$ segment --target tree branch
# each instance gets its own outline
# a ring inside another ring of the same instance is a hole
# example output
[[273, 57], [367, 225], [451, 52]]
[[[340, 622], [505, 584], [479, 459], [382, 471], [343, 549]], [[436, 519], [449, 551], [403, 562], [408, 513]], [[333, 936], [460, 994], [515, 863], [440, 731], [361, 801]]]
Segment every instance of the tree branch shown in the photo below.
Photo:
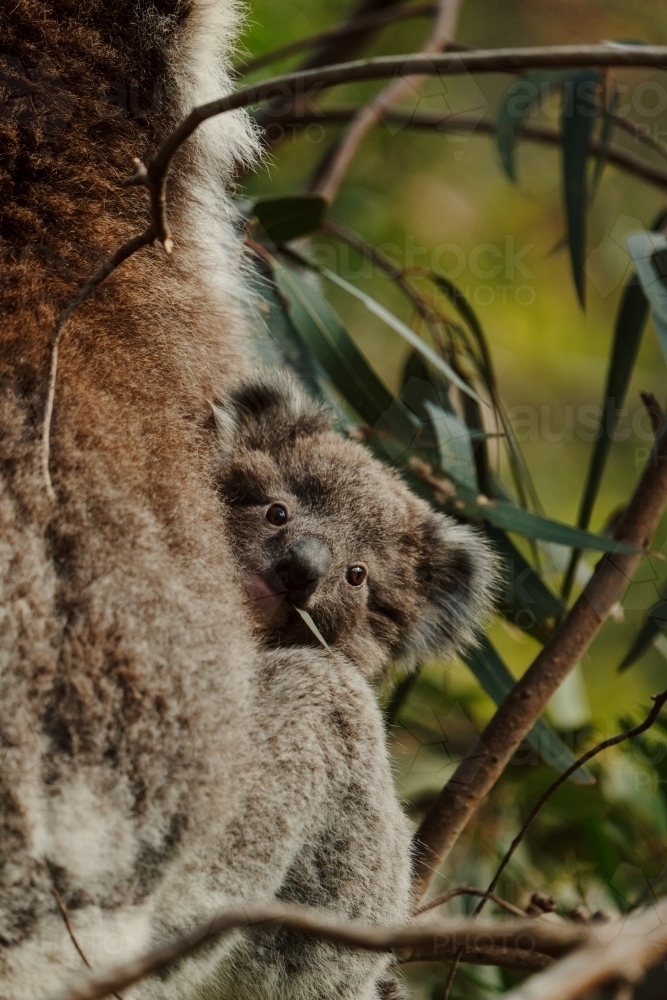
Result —
[[232, 908], [201, 924], [177, 939], [129, 962], [123, 963], [103, 973], [89, 972], [65, 989], [52, 996], [51, 1000], [97, 1000], [113, 991], [120, 991], [194, 953], [202, 947], [240, 928], [265, 932], [281, 929], [347, 946], [382, 952], [394, 952], [403, 961], [434, 961], [450, 958], [459, 951], [464, 952], [466, 962], [500, 965], [525, 969], [544, 967], [547, 962], [594, 940], [591, 929], [582, 925], [555, 924], [529, 919], [483, 924], [469, 919], [415, 923], [399, 929], [387, 929], [340, 921], [305, 907], [274, 904]]
[[416, 909], [412, 915], [416, 917], [458, 897], [462, 895], [467, 895], [480, 897], [484, 900], [492, 900], [496, 905], [518, 917], [526, 917], [525, 912], [493, 892], [493, 886], [488, 889], [475, 888], [463, 885], [440, 895], [433, 899], [426, 902]]
[[[486, 892], [492, 893], [496, 887], [502, 874], [528, 830], [541, 810], [549, 799], [562, 784], [581, 767], [601, 752], [626, 740], [634, 738], [649, 729], [654, 723], [667, 700], [667, 689], [658, 695], [654, 696], [654, 704], [649, 714], [643, 722], [632, 728], [600, 742], [580, 757], [554, 781], [538, 800], [501, 861]], [[476, 913], [480, 913], [486, 899], [482, 899], [477, 909]]]
[[[416, 129], [435, 130], [443, 133], [456, 132], [475, 132], [481, 134], [494, 134], [498, 131], [495, 122], [471, 116], [437, 112], [413, 112], [389, 111], [382, 115], [385, 122]], [[667, 187], [667, 170], [639, 157], [620, 146], [611, 144], [604, 149], [608, 161], [628, 173], [636, 175], [662, 188]], [[303, 109], [297, 111], [286, 120], [286, 124], [333, 123], [350, 121], [357, 114], [357, 109], [328, 107], [314, 110]], [[517, 136], [550, 145], [561, 146], [562, 138], [559, 131], [539, 124], [524, 124], [517, 128]], [[589, 154], [596, 157], [600, 151], [600, 142], [594, 138], [589, 141]]]
[[[327, 160], [325, 166], [318, 171], [318, 179], [312, 190], [330, 203], [334, 200], [356, 153], [367, 134], [386, 112], [395, 107], [419, 85], [425, 76], [421, 75], [411, 77], [401, 76], [395, 79], [370, 102], [358, 111], [348, 129], [339, 140], [333, 153]], [[438, 12], [431, 34], [422, 50], [425, 54], [442, 52], [453, 39], [462, 0], [440, 0]]]
[[[41, 437], [41, 462], [47, 495], [53, 503], [56, 499], [50, 475], [50, 433], [55, 397], [59, 345], [63, 330], [67, 322], [75, 311], [120, 264], [141, 248], [152, 243], [160, 237], [152, 222], [144, 232], [128, 240], [110, 257], [106, 260], [96, 272], [82, 284], [77, 295], [60, 314], [57, 319], [50, 340], [50, 356], [46, 398]], [[170, 252], [171, 246], [165, 242], [165, 251]]]
[[[455, 842], [472, 815], [499, 778], [515, 750], [536, 722], [551, 697], [596, 636], [614, 604], [620, 599], [642, 558], [642, 553], [625, 555], [609, 554], [602, 558], [588, 584], [559, 627], [525, 674], [516, 684], [483, 732], [477, 744], [459, 766], [431, 807], [415, 836], [415, 880], [417, 891], [424, 892], [437, 868]], [[647, 548], [667, 504], [667, 432], [654, 447], [651, 456], [616, 534], [617, 540]]]
[[[248, 74], [306, 49], [357, 36], [366, 34], [368, 29], [381, 27], [401, 20], [432, 16], [439, 10], [436, 3], [423, 3], [402, 7], [393, 7], [377, 10], [364, 16], [355, 17], [332, 29], [314, 34], [250, 59], [244, 64], [235, 67], [236, 76]], [[324, 63], [318, 61], [319, 65], [328, 64], [339, 60], [327, 58]]]
[[531, 978], [519, 988], [506, 995], [505, 1000], [574, 1000], [583, 996], [587, 997], [601, 985], [616, 983], [634, 984], [667, 953], [667, 900], [663, 900], [640, 913], [595, 929], [596, 942], [575, 952], [543, 973]]
[[125, 184], [147, 186], [150, 195], [151, 222], [145, 231], [129, 240], [108, 259], [95, 274], [82, 285], [78, 294], [58, 318], [51, 337], [49, 371], [42, 434], [42, 465], [47, 494], [53, 502], [55, 496], [49, 472], [51, 422], [53, 413], [59, 344], [64, 326], [74, 312], [117, 266], [142, 247], [159, 239], [168, 254], [172, 249], [172, 240], [166, 210], [166, 187], [168, 173], [173, 157], [180, 147], [204, 121], [223, 113], [267, 101], [272, 97], [290, 95], [302, 103], [308, 93], [309, 100], [318, 90], [342, 83], [384, 78], [388, 76], [451, 75], [472, 72], [517, 72], [525, 69], [552, 66], [650, 66], [667, 68], [667, 47], [615, 45], [538, 47], [521, 49], [480, 50], [455, 54], [425, 54], [395, 57], [381, 57], [287, 74], [252, 85], [195, 108], [167, 137], [147, 165], [136, 159], [134, 172]]

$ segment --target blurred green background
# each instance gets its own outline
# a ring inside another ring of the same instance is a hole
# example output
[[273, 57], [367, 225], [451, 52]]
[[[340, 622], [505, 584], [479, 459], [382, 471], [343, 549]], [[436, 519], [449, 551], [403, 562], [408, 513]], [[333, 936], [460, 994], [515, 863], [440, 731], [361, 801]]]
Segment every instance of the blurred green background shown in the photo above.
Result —
[[[474, 304], [489, 338], [502, 396], [515, 424], [546, 515], [574, 524], [591, 447], [576, 431], [585, 430], [586, 405], [600, 405], [615, 316], [622, 288], [632, 270], [623, 244], [628, 231], [648, 226], [665, 204], [665, 190], [607, 164], [589, 219], [586, 311], [577, 301], [566, 250], [558, 249], [564, 235], [559, 148], [519, 140], [517, 185], [502, 172], [493, 136], [444, 134], [379, 125], [365, 141], [330, 213], [408, 268], [434, 263], [453, 279]], [[624, 909], [657, 890], [665, 858], [667, 754], [664, 732], [655, 728], [650, 741], [604, 754], [595, 787], [567, 786], [558, 793], [517, 858], [503, 889], [510, 899], [535, 888], [552, 888], [563, 907], [585, 900], [590, 908]], [[645, 714], [650, 695], [667, 686], [667, 657], [655, 646], [625, 674], [616, 671], [646, 608], [657, 600], [667, 564], [658, 558], [645, 562], [619, 613], [607, 622], [578, 671], [551, 707], [550, 718], [576, 749]], [[593, 43], [608, 39], [667, 44], [667, 7], [651, 0], [557, 0], [547, 3], [514, 0], [464, 0], [456, 39], [475, 47]], [[494, 708], [466, 667], [429, 664], [394, 729], [398, 783], [415, 814], [440, 786]], [[441, 884], [488, 882], [500, 849], [508, 844], [533, 801], [555, 775], [527, 752], [508, 772], [449, 860]], [[667, 402], [667, 374], [652, 323], [648, 324], [620, 427], [628, 433], [613, 448], [591, 526], [596, 532], [630, 495], [646, 456], [648, 426], [638, 392], [652, 390], [663, 405]], [[340, 23], [352, 7], [334, 0], [252, 0], [239, 61]], [[244, 194], [253, 198], [298, 193], [340, 126], [328, 124], [289, 132], [256, 173], [244, 179]], [[395, 392], [409, 348], [396, 334], [334, 286], [325, 291], [377, 372]], [[478, 114], [493, 119], [512, 77], [491, 75], [427, 83], [412, 107]], [[657, 140], [667, 141], [667, 79], [654, 71], [619, 70], [615, 75], [627, 114]], [[412, 323], [415, 317], [389, 281], [317, 233], [310, 244], [317, 258]], [[425, 18], [385, 27], [367, 54], [418, 51], [430, 28]], [[491, 637], [517, 677], [540, 648], [531, 637], [499, 621]], [[494, 993], [513, 978], [496, 970], [471, 970], [463, 995]], [[357, 105], [379, 89], [377, 84], [348, 86], [323, 93], [322, 106]], [[653, 163], [664, 163], [659, 154], [616, 129], [612, 141]], [[249, 76], [257, 80], [300, 65], [301, 54]], [[420, 986], [439, 995], [441, 971], [425, 969]], [[558, 126], [556, 101], [529, 120]], [[667, 556], [667, 532], [663, 524], [653, 547]], [[522, 436], [527, 412], [533, 423]]]

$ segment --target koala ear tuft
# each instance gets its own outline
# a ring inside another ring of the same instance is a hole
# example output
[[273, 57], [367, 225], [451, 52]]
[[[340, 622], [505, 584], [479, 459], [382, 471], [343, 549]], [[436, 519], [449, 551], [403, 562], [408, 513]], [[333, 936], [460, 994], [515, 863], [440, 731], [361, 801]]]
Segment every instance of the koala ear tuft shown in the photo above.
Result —
[[422, 556], [417, 575], [424, 602], [406, 644], [405, 659], [412, 663], [436, 655], [448, 658], [470, 645], [474, 645], [492, 610], [498, 587], [499, 560], [489, 544], [475, 529], [457, 522], [445, 515], [430, 513], [423, 525], [423, 543]]
[[262, 370], [252, 378], [234, 387], [229, 394], [229, 408], [235, 415], [237, 430], [243, 432], [248, 439], [247, 443], [253, 447], [262, 447], [267, 444], [274, 448], [281, 441], [289, 445], [296, 437], [313, 435], [330, 429], [330, 418], [325, 409], [310, 399], [295, 379], [285, 373]]
[[235, 414], [232, 409], [217, 401], [211, 404], [216, 433], [221, 454], [226, 457], [231, 454], [236, 436], [238, 431], [238, 426]]

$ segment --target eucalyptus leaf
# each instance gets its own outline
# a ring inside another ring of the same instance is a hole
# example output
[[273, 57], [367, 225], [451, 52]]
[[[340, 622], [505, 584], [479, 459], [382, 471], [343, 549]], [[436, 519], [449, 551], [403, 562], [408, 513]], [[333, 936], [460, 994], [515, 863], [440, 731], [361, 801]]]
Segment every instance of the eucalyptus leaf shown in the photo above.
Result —
[[332, 652], [330, 647], [318, 629], [310, 614], [304, 609], [296, 605], [292, 605], [310, 630], [320, 643], [327, 651]]
[[325, 268], [321, 273], [332, 282], [336, 284], [355, 297], [364, 304], [366, 308], [397, 332], [435, 368], [462, 391], [483, 405], [487, 405], [449, 365], [427, 344], [412, 330], [376, 300], [330, 270]]
[[661, 599], [650, 608], [643, 623], [635, 637], [629, 649], [618, 668], [619, 672], [623, 672], [640, 659], [653, 643], [656, 637], [667, 629], [667, 587], [665, 587]]
[[[495, 526], [527, 537], [539, 539], [561, 545], [596, 551], [617, 553], [636, 554], [642, 551], [639, 547], [625, 543], [563, 523], [523, 509], [503, 501], [495, 501], [477, 507], [476, 515], [481, 516]], [[472, 509], [468, 509], [474, 517]]]
[[429, 400], [425, 400], [424, 405], [434, 430], [438, 448], [441, 468], [457, 482], [467, 487], [472, 492], [476, 494], [478, 487], [472, 443], [469, 429], [455, 414], [446, 411]]
[[259, 223], [264, 234], [275, 244], [283, 243], [307, 234], [319, 228], [327, 210], [328, 204], [323, 198], [315, 195], [299, 195], [256, 201], [253, 212]]
[[368, 426], [379, 433], [393, 435], [398, 443], [399, 450], [410, 444], [417, 428], [416, 420], [400, 400], [395, 399], [370, 366], [350, 337], [342, 321], [317, 289], [301, 275], [274, 259], [273, 263], [278, 287], [286, 301], [290, 319], [311, 353], [322, 366], [334, 386]]
[[561, 119], [562, 151], [562, 167], [568, 242], [573, 277], [580, 303], [585, 306], [585, 277], [584, 272], [588, 202], [587, 165], [594, 122], [598, 109], [595, 92], [600, 80], [600, 73], [596, 70], [583, 69], [572, 72], [564, 81], [564, 95]]
[[502, 166], [510, 180], [516, 182], [516, 172], [514, 156], [517, 132], [532, 109], [540, 101], [544, 91], [558, 80], [558, 74], [547, 71], [536, 71], [522, 76], [510, 85], [496, 119], [496, 140]]
[[652, 317], [663, 356], [667, 362], [667, 237], [658, 232], [638, 231], [628, 235], [626, 244], [634, 263], [645, 294], [650, 304]]

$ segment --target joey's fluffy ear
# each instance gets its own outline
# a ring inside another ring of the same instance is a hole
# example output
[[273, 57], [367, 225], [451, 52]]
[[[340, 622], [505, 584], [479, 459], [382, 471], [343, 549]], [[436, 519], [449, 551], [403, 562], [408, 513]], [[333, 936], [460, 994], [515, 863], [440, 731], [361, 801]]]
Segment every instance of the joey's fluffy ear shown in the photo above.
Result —
[[423, 599], [418, 616], [407, 638], [403, 658], [406, 664], [412, 665], [434, 655], [448, 657], [470, 645], [474, 645], [490, 614], [498, 587], [499, 560], [491, 547], [475, 529], [461, 524], [442, 514], [429, 513], [424, 521], [420, 562], [417, 571], [418, 588]]
[[289, 445], [297, 437], [320, 433], [330, 428], [330, 418], [326, 411], [307, 396], [296, 381], [287, 374], [261, 368], [253, 377], [236, 385], [223, 400], [216, 402], [213, 406], [214, 419], [223, 454], [229, 453], [235, 441], [242, 441], [245, 447], [259, 449], [267, 447], [273, 450], [282, 445]]
[[211, 404], [217, 438], [220, 453], [222, 457], [227, 458], [233, 451], [234, 443], [238, 428], [237, 424], [236, 415], [232, 408], [218, 401]]

